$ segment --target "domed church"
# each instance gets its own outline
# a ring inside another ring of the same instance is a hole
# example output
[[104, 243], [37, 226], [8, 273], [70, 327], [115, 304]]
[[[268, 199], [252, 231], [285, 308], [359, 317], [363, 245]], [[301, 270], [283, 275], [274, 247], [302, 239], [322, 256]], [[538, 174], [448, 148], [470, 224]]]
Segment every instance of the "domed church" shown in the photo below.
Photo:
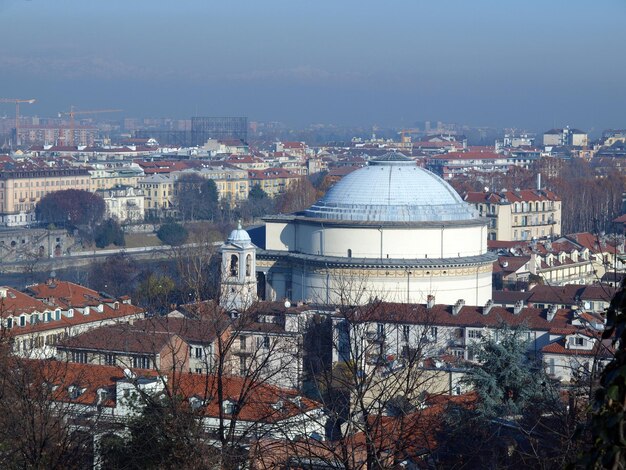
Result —
[[492, 266], [495, 256], [487, 251], [487, 223], [469, 204], [465, 203], [450, 185], [434, 174], [417, 166], [415, 162], [401, 154], [392, 152], [370, 161], [369, 165], [347, 175], [328, 191], [323, 198], [301, 213], [264, 217], [265, 226], [251, 232], [256, 251], [255, 265], [258, 295], [262, 299], [300, 301], [327, 304], [363, 304], [375, 298], [392, 302], [425, 303], [429, 300], [452, 305], [462, 298], [467, 304], [484, 305], [492, 296]]

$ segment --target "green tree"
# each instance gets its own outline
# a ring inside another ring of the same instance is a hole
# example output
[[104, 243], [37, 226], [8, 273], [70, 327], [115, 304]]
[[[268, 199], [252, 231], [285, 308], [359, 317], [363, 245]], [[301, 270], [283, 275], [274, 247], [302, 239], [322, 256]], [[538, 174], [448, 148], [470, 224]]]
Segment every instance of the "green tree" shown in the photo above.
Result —
[[238, 216], [244, 220], [252, 220], [275, 212], [275, 203], [260, 186], [254, 185], [250, 191], [248, 199], [238, 206]]
[[87, 226], [92, 229], [103, 217], [105, 213], [106, 207], [104, 200], [99, 196], [88, 191], [72, 189], [53, 192], [45, 195], [39, 202], [36, 207], [36, 216], [38, 221], [48, 224], [55, 224], [59, 226]]
[[175, 283], [169, 276], [152, 273], [142, 281], [137, 287], [135, 296], [139, 305], [147, 309], [149, 313], [162, 313], [168, 311], [172, 294], [175, 289]]
[[123, 230], [117, 221], [111, 218], [109, 218], [97, 226], [94, 231], [94, 239], [95, 243], [98, 248], [104, 248], [112, 244], [116, 246], [125, 246], [125, 238]]
[[253, 185], [249, 193], [248, 199], [252, 201], [259, 201], [268, 198], [267, 193], [258, 185]]
[[579, 441], [574, 438], [578, 422], [574, 416], [575, 410], [568, 410], [562, 400], [558, 386], [548, 378], [540, 361], [528, 357], [527, 329], [519, 327], [513, 329], [502, 327], [495, 335], [484, 338], [471, 349], [477, 362], [469, 368], [464, 382], [475, 391], [476, 399], [471, 406], [450, 406], [445, 415], [441, 433], [438, 439], [438, 459], [443, 468], [561, 468], [574, 458]]
[[217, 188], [215, 183], [212, 179], [207, 179], [195, 174], [185, 174], [178, 179], [175, 184], [176, 204], [180, 217], [184, 220], [213, 220], [219, 212], [219, 200]]
[[594, 410], [591, 423], [592, 440], [590, 449], [580, 462], [588, 468], [597, 469], [601, 468], [622, 469], [626, 468], [626, 286], [622, 285], [613, 298], [607, 313], [607, 323], [603, 338], [612, 340], [617, 346], [614, 359], [607, 365], [601, 375], [600, 386], [596, 392], [594, 400]]
[[144, 397], [146, 403], [141, 413], [129, 421], [127, 438], [122, 439], [118, 436], [110, 434], [104, 437], [101, 442], [101, 469], [125, 469], [129, 470], [152, 469], [160, 469], [211, 468], [215, 461], [210, 455], [216, 452], [206, 445], [200, 422], [193, 413], [182, 410], [179, 404], [172, 403], [176, 398], [165, 397], [155, 398]]
[[178, 246], [184, 244], [187, 240], [188, 236], [188, 232], [185, 227], [177, 223], [166, 223], [161, 225], [161, 226], [157, 232], [157, 237], [164, 243], [168, 245], [174, 246]]

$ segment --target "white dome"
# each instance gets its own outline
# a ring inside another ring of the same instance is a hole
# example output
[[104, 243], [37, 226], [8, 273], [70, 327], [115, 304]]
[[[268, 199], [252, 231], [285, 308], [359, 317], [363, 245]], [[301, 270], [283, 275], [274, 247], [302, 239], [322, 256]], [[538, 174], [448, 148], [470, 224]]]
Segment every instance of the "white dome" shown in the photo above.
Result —
[[478, 215], [474, 208], [467, 204], [451, 186], [441, 178], [429, 171], [417, 166], [414, 161], [397, 152], [391, 152], [371, 161], [369, 165], [347, 175], [328, 191], [324, 197], [305, 211], [305, 215], [311, 218], [355, 221], [396, 222], [460, 221], [477, 219]]
[[231, 232], [227, 240], [227, 243], [235, 244], [236, 245], [245, 247], [251, 244], [251, 239], [247, 231], [242, 228], [241, 222], [239, 222], [238, 227]]

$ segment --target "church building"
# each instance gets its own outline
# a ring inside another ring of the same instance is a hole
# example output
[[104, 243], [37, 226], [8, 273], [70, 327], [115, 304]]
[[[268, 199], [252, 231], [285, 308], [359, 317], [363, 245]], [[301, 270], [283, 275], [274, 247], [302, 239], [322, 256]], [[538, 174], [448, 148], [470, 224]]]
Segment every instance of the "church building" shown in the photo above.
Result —
[[[469, 305], [484, 305], [492, 296], [492, 266], [495, 256], [487, 251], [487, 222], [443, 180], [400, 153], [392, 152], [370, 161], [369, 165], [347, 175], [328, 191], [325, 196], [304, 212], [264, 217], [265, 226], [251, 230], [252, 240], [244, 243], [233, 239], [246, 236], [234, 231], [223, 249], [223, 268], [236, 275], [228, 282], [240, 283], [249, 292], [251, 279], [241, 273], [256, 270], [257, 295], [260, 300], [285, 300], [324, 304], [357, 305], [376, 299], [392, 302], [453, 304], [462, 299]], [[254, 254], [248, 263], [248, 254]]]

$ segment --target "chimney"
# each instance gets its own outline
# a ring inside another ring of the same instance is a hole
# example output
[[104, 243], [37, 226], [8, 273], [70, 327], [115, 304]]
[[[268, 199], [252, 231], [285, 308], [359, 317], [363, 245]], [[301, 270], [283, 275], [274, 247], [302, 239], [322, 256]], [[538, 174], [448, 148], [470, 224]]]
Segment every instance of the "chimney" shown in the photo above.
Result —
[[548, 308], [547, 315], [547, 319], [550, 323], [553, 320], [555, 315], [557, 311], [557, 307], [556, 305], [552, 305]]
[[484, 315], [488, 315], [488, 314], [494, 305], [494, 303], [492, 299], [489, 299], [486, 303], [483, 309], [482, 314]]
[[513, 312], [515, 315], [519, 315], [521, 312], [523, 308], [524, 304], [522, 300], [518, 300], [517, 302], [516, 300], [514, 307]]
[[452, 314], [456, 316], [457, 315], [459, 314], [461, 309], [464, 307], [465, 303], [466, 302], [462, 299], [459, 299], [454, 305], [452, 309]]
[[435, 296], [433, 295], [428, 295], [427, 298], [427, 307], [428, 309], [432, 309], [434, 307], [435, 303]]

